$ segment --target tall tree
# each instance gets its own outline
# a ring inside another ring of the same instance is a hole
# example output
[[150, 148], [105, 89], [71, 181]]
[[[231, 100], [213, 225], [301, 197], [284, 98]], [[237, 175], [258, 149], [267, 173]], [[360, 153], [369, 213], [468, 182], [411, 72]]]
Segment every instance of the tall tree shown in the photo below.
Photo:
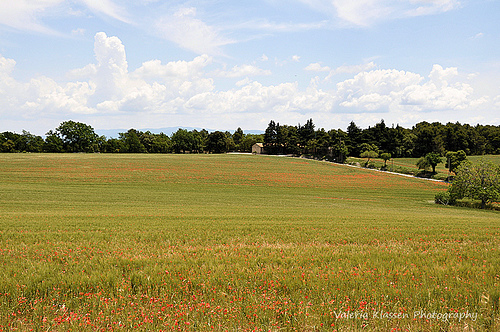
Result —
[[234, 143], [238, 149], [239, 144], [240, 144], [244, 137], [244, 133], [242, 129], [239, 126], [232, 136]]
[[[125, 133], [120, 133], [119, 136], [123, 143], [123, 152], [132, 153], [143, 153], [147, 152], [146, 148], [141, 141], [139, 137], [143, 135], [143, 133], [134, 129], [130, 129]], [[146, 136], [150, 136], [150, 132], [149, 134]]]
[[193, 151], [194, 144], [195, 142], [193, 133], [185, 129], [184, 129], [179, 128], [176, 132], [172, 134], [171, 138], [172, 144], [173, 142], [173, 147], [176, 153], [180, 153], [181, 151], [184, 153]]
[[446, 155], [447, 163], [446, 167], [448, 168], [450, 172], [455, 172], [459, 165], [465, 160], [466, 160], [466, 153], [462, 150], [460, 150], [456, 152], [449, 151]]
[[46, 136], [45, 141], [43, 147], [43, 151], [46, 152], [59, 153], [64, 151], [63, 142], [59, 135], [51, 130], [50, 131], [46, 133]]
[[438, 164], [443, 162], [441, 156], [438, 154], [434, 152], [430, 152], [432, 153], [428, 153], [425, 157], [429, 164], [432, 168], [432, 172], [435, 173], [435, 169], [437, 165]]
[[278, 153], [278, 137], [279, 123], [277, 124], [272, 120], [271, 120], [266, 129], [264, 136], [264, 144], [266, 148], [267, 153], [271, 154], [275, 154]]
[[361, 140], [362, 134], [362, 130], [356, 125], [354, 121], [351, 121], [348, 127], [347, 128], [347, 135], [346, 144], [352, 156], [359, 156], [359, 155], [362, 151], [360, 150], [360, 146], [362, 142]]
[[57, 127], [55, 133], [62, 139], [64, 151], [69, 152], [97, 152], [97, 144], [96, 146], [98, 135], [94, 131], [94, 129], [89, 125], [79, 122], [75, 122], [70, 120], [61, 123], [59, 127]]
[[226, 133], [220, 131], [217, 131], [210, 133], [208, 137], [207, 146], [208, 151], [214, 153], [223, 153], [228, 152], [230, 145], [230, 139]]

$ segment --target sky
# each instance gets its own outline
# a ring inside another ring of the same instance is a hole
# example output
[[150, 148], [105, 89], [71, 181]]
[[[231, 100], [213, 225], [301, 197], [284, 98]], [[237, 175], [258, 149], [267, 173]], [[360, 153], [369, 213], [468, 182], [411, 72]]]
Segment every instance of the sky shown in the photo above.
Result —
[[409, 128], [421, 121], [500, 125], [500, 0], [220, 0], [0, 0], [0, 132], [26, 130], [41, 136], [67, 119], [85, 123], [96, 129], [196, 127], [214, 130], [265, 130], [270, 120], [289, 125], [303, 124], [311, 117], [317, 128], [345, 130], [352, 120], [361, 128], [375, 125], [383, 119], [387, 125], [399, 125]]

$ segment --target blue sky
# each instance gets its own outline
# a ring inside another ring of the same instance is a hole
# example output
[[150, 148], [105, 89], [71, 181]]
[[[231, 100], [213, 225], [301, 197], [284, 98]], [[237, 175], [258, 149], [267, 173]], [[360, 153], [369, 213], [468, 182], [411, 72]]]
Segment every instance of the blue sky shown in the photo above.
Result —
[[240, 127], [246, 130], [265, 129], [271, 119], [284, 124], [302, 124], [312, 117], [317, 127], [345, 129], [352, 120], [364, 128], [380, 121], [410, 127], [420, 121], [460, 122], [500, 125], [500, 1], [492, 0], [244, 0], [237, 1], [213, 0], [162, 1], [158, 0], [26, 0], [0, 1], [0, 131], [28, 131], [41, 135], [66, 120], [85, 122], [97, 129], [132, 128], [155, 128], [180, 126], [230, 130]]

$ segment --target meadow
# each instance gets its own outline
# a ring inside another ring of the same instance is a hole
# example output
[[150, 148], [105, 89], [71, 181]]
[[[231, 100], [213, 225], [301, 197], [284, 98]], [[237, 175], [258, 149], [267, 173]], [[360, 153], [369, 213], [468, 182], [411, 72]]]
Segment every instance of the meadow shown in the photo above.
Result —
[[[424, 170], [419, 170], [416, 165], [419, 158], [393, 158], [387, 162], [387, 171], [394, 171], [399, 173], [416, 175], [422, 172]], [[450, 174], [447, 168], [446, 162], [446, 158], [442, 156], [443, 163], [438, 164], [436, 167], [436, 174], [432, 175], [428, 172], [427, 177], [431, 176], [432, 178], [440, 180], [446, 180]], [[479, 156], [467, 156], [467, 159], [474, 163], [482, 159], [485, 161], [500, 165], [500, 155], [483, 155]], [[366, 162], [366, 158], [361, 158], [349, 157], [347, 160], [348, 163], [358, 163], [363, 166]], [[385, 164], [383, 160], [379, 158], [371, 159], [371, 161], [375, 167], [380, 169]]]
[[246, 155], [1, 154], [0, 162], [0, 331], [320, 331], [499, 331], [500, 263], [500, 212], [434, 205], [434, 194], [447, 189], [447, 184], [322, 162], [294, 158]]

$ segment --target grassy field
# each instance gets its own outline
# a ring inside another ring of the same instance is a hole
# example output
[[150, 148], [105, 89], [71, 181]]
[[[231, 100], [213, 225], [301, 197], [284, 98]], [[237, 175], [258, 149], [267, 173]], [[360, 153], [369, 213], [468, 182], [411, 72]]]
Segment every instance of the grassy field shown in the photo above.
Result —
[[432, 204], [435, 193], [447, 188], [446, 184], [321, 162], [291, 158], [247, 155], [144, 155], [54, 154], [2, 154], [0, 160], [0, 331], [37, 331], [160, 331], [378, 331], [494, 331], [499, 329], [500, 263], [500, 216], [498, 212], [449, 207]]
[[[411, 174], [416, 175], [421, 172], [416, 165], [419, 158], [394, 158], [387, 162], [387, 170], [389, 171], [393, 170], [396, 172], [400, 172], [406, 174]], [[444, 163], [441, 163], [436, 166], [436, 174], [431, 177], [433, 178], [443, 180], [447, 178], [449, 174], [446, 163], [446, 158], [442, 157]], [[485, 155], [483, 156], [470, 156], [466, 157], [473, 162], [477, 162], [481, 159], [492, 162], [500, 166], [500, 155]], [[348, 163], [357, 162], [364, 166], [367, 158], [359, 158], [349, 157], [347, 161]], [[376, 158], [371, 160], [376, 167], [380, 168], [384, 165], [384, 161], [380, 158]]]

